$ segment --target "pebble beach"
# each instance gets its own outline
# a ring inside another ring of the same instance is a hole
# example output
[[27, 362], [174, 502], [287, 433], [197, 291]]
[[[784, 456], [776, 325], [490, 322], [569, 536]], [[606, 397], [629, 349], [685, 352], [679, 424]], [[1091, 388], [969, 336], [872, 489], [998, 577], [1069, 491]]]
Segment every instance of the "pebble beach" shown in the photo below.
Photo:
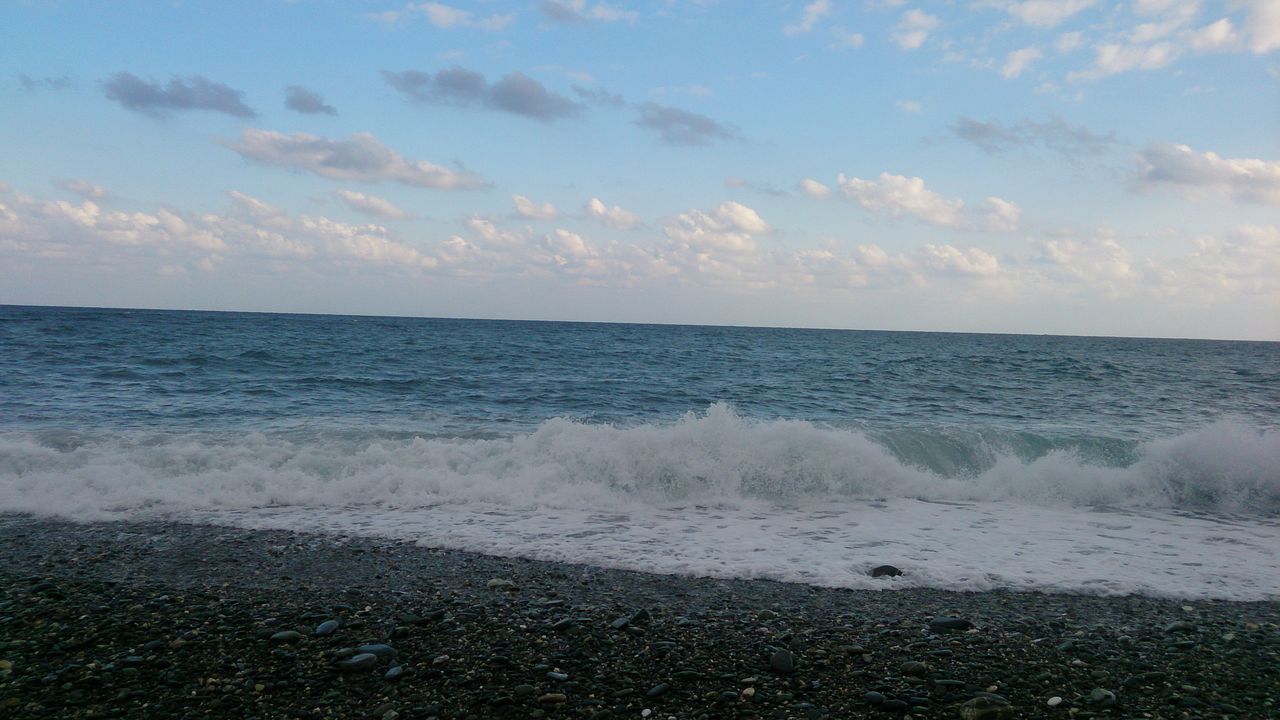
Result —
[[884, 590], [840, 590], [760, 580], [720, 580], [651, 574], [483, 555], [386, 540], [168, 523], [72, 523], [11, 515], [0, 518], [0, 715], [9, 718], [733, 718], [1268, 718], [1280, 715], [1280, 604], [1000, 592], [970, 593], [895, 588], [887, 573]]

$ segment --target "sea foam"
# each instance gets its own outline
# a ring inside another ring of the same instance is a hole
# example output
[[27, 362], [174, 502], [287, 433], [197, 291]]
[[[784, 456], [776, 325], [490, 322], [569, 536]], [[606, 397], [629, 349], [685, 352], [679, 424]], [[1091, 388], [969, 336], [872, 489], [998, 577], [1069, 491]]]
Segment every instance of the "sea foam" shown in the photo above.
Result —
[[[904, 498], [943, 501], [1010, 501], [1045, 507], [1117, 506], [1236, 513], [1265, 517], [1280, 515], [1280, 432], [1221, 422], [1182, 435], [1121, 447], [1121, 463], [1098, 458], [1100, 441], [1052, 444], [1036, 453], [1024, 437], [910, 432], [910, 444], [897, 435], [831, 428], [793, 420], [759, 421], [741, 417], [724, 404], [670, 423], [618, 427], [551, 419], [530, 433], [501, 438], [469, 439], [342, 432], [90, 435], [57, 431], [0, 434], [0, 509], [85, 519], [100, 519], [198, 510], [292, 506], [315, 508], [364, 506], [402, 510], [445, 504], [483, 502], [512, 507], [553, 507], [606, 510], [693, 502], [728, 507], [792, 507], [861, 499]], [[954, 455], [958, 437], [969, 443], [960, 464], [939, 456]]]
[[[85, 520], [158, 519], [402, 538], [436, 546], [664, 573], [785, 580], [841, 587], [923, 586], [963, 590], [1011, 589], [1263, 600], [1279, 596], [1280, 433], [1223, 422], [1175, 437], [1128, 445], [1099, 440], [1056, 442], [1023, 434], [905, 431], [870, 433], [793, 421], [752, 421], [719, 404], [675, 422], [618, 427], [552, 419], [530, 433], [499, 438], [467, 439], [334, 430], [279, 433], [105, 435], [48, 431], [0, 434], [0, 510]], [[865, 571], [885, 561], [908, 571], [902, 579], [872, 582]]]

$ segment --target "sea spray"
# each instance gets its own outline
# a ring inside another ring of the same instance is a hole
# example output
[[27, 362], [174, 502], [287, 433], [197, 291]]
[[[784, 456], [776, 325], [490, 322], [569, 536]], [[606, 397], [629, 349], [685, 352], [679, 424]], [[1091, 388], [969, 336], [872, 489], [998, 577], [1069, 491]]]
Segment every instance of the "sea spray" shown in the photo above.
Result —
[[622, 427], [551, 418], [533, 431], [504, 438], [474, 439], [343, 433], [217, 433], [84, 435], [10, 432], [0, 435], [0, 509], [81, 518], [125, 517], [197, 510], [291, 506], [314, 508], [363, 506], [408, 509], [450, 503], [484, 502], [513, 507], [541, 506], [600, 510], [694, 502], [734, 507], [819, 505], [832, 500], [907, 498], [941, 501], [1010, 501], [1039, 506], [1119, 506], [1237, 513], [1266, 517], [1280, 515], [1280, 433], [1223, 421], [1173, 437], [1132, 444], [1122, 454], [1133, 458], [1125, 465], [1100, 463], [1090, 449], [1106, 440], [1064, 442], [1030, 458], [1025, 448], [1000, 450], [989, 437], [976, 438], [989, 462], [941, 471], [929, 465], [940, 450], [954, 448], [956, 434], [940, 432], [932, 438], [912, 429], [914, 457], [877, 435], [794, 420], [761, 421], [743, 417], [720, 403], [671, 423], [645, 423]]

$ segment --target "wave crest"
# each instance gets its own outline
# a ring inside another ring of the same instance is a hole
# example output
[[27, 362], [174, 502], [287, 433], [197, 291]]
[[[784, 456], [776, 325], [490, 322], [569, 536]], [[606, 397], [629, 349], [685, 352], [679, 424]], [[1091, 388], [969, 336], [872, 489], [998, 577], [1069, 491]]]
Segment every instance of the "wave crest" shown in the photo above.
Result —
[[470, 502], [605, 510], [689, 502], [734, 506], [819, 504], [824, 501], [900, 497], [947, 501], [1014, 501], [1037, 505], [1161, 507], [1270, 516], [1280, 515], [1280, 433], [1224, 421], [1178, 436], [1142, 443], [1113, 440], [1052, 439], [1032, 434], [907, 430], [875, 433], [829, 428], [793, 420], [760, 421], [744, 418], [720, 403], [671, 423], [620, 428], [552, 418], [528, 434], [496, 439], [435, 438], [318, 433], [305, 437], [261, 434], [91, 437], [65, 431], [0, 435], [0, 509], [86, 519], [190, 511], [288, 506], [335, 508], [355, 506], [406, 509]]

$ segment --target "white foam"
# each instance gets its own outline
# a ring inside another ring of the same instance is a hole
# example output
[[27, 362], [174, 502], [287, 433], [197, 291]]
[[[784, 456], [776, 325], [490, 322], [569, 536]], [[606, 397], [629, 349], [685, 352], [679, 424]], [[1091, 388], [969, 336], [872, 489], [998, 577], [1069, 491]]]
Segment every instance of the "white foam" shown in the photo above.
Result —
[[[1029, 461], [998, 451], [989, 467], [970, 476], [944, 476], [903, 461], [865, 434], [795, 421], [753, 422], [719, 404], [675, 423], [621, 428], [551, 419], [531, 433], [503, 439], [411, 438], [317, 432], [310, 435], [81, 436], [71, 433], [0, 434], [0, 510], [83, 519], [171, 517], [408, 537], [443, 546], [656, 571], [777, 579], [856, 587], [869, 582], [862, 573], [868, 563], [888, 562], [912, 570], [907, 583], [962, 589], [1005, 587], [1206, 597], [1254, 598], [1277, 595], [1280, 498], [1280, 432], [1224, 423], [1139, 446], [1127, 467], [1095, 465], [1063, 449]], [[1102, 505], [1125, 517], [1123, 529], [1099, 528]]]
[[[881, 503], [829, 504], [822, 508], [751, 510], [686, 506], [599, 513], [575, 509], [518, 509], [504, 506], [444, 505], [412, 511], [375, 511], [356, 507], [340, 513], [302, 509], [201, 514], [201, 520], [258, 528], [288, 529], [402, 538], [433, 546], [660, 573], [727, 578], [763, 578], [833, 587], [858, 588], [928, 587], [966, 591], [1005, 589], [1112, 595], [1138, 594], [1180, 598], [1255, 600], [1280, 598], [1280, 530], [1273, 522], [1178, 515], [1161, 511], [1056, 509], [1005, 503], [943, 504], [897, 498]], [[886, 562], [904, 570], [903, 577], [872, 579], [867, 571]]]

